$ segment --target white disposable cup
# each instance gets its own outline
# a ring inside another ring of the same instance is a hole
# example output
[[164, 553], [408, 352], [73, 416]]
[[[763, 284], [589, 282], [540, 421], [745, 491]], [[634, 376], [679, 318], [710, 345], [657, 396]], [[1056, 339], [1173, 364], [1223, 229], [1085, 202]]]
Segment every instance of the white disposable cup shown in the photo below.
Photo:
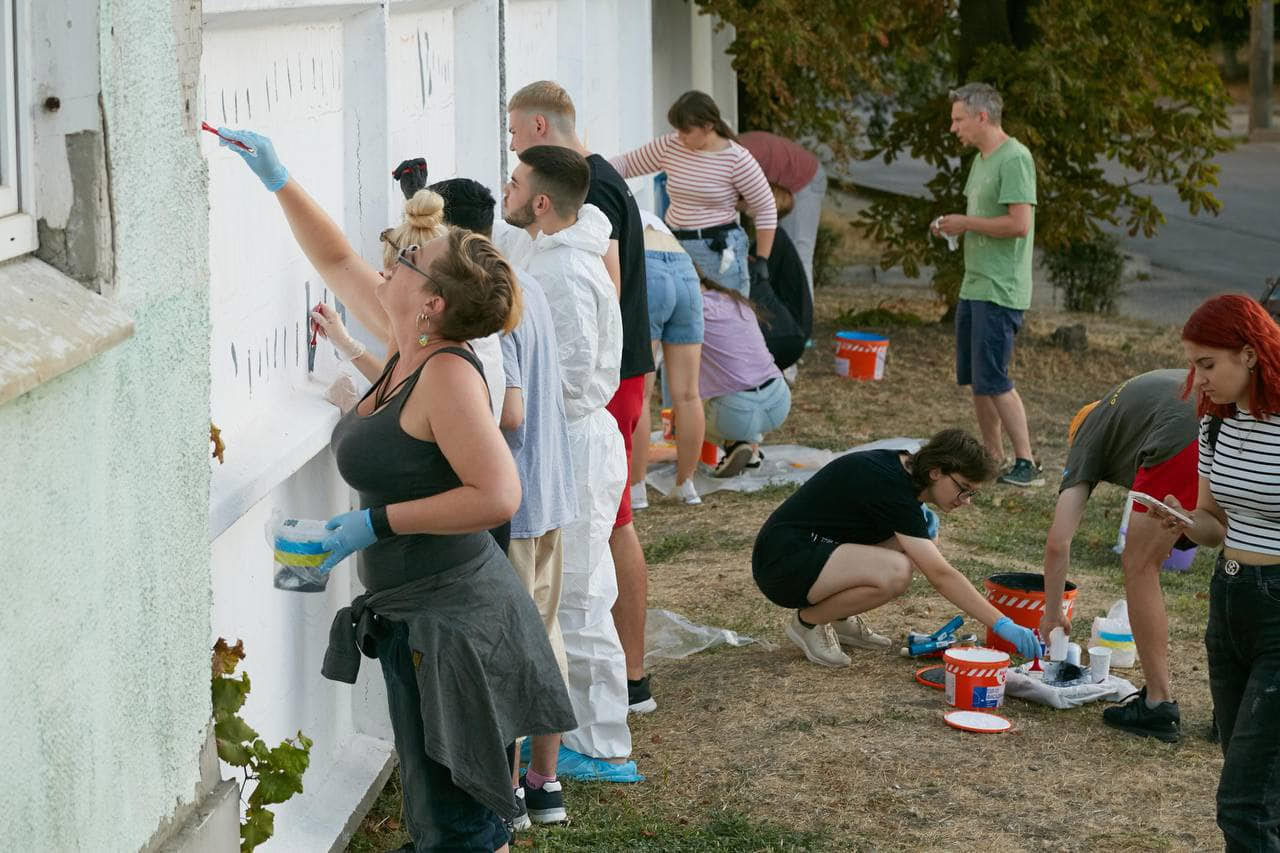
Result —
[[1065, 657], [1067, 663], [1077, 666], [1081, 665], [1081, 646], [1076, 643], [1072, 642], [1068, 643]]
[[1088, 649], [1090, 670], [1092, 681], [1096, 683], [1104, 681], [1109, 675], [1111, 659], [1111, 649], [1103, 646], [1095, 646]]
[[1060, 627], [1056, 627], [1050, 631], [1049, 642], [1049, 647], [1048, 656], [1050, 660], [1057, 661], [1061, 661], [1065, 659], [1067, 653], [1068, 641], [1064, 631]]

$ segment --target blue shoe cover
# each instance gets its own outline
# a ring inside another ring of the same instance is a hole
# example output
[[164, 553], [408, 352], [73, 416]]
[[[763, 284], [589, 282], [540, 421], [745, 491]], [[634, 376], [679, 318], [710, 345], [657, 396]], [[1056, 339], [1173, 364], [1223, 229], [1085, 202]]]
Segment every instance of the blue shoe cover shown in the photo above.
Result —
[[[636, 783], [644, 781], [645, 777], [638, 772], [635, 762], [631, 760], [618, 764], [590, 757], [561, 745], [557, 758], [556, 777], [582, 781], [592, 781], [618, 783]], [[531, 738], [524, 738], [520, 754], [521, 765], [527, 765], [531, 759]]]

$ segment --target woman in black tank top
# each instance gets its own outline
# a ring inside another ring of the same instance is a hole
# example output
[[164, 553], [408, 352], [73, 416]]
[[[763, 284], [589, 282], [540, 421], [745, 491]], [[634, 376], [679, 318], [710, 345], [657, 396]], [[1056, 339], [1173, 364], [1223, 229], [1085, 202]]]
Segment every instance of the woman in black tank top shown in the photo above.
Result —
[[269, 138], [240, 132], [258, 152], [246, 161], [275, 194], [304, 252], [331, 288], [365, 326], [388, 345], [389, 360], [370, 391], [336, 426], [331, 441], [342, 477], [361, 494], [361, 508], [330, 519], [329, 568], [356, 551], [366, 550], [358, 572], [367, 590], [336, 618], [324, 673], [344, 681], [355, 677], [340, 666], [353, 636], [361, 651], [382, 663], [405, 796], [405, 815], [414, 850], [505, 850], [508, 837], [501, 819], [516, 814], [507, 748], [517, 735], [555, 733], [575, 727], [564, 686], [533, 602], [487, 531], [511, 519], [522, 497], [513, 458], [493, 418], [480, 364], [462, 341], [513, 329], [520, 317], [520, 291], [509, 264], [485, 237], [456, 229], [423, 245], [400, 245], [379, 273], [359, 256], [331, 220], [280, 165]]

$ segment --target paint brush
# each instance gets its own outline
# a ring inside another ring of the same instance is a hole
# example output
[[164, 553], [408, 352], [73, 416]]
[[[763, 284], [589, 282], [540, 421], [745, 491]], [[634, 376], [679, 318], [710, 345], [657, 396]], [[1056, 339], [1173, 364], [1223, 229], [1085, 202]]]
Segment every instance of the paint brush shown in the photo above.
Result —
[[233, 145], [240, 148], [250, 154], [256, 154], [256, 149], [238, 140], [220, 133], [217, 129], [205, 122], [201, 121], [201, 129], [205, 131], [213, 134]]

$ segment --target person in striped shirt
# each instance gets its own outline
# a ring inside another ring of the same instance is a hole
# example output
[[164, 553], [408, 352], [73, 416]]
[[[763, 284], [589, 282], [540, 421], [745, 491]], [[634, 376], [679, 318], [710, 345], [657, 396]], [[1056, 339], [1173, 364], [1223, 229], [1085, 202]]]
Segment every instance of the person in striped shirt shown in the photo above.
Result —
[[[696, 90], [683, 93], [668, 110], [668, 120], [676, 131], [611, 159], [610, 164], [626, 179], [665, 170], [670, 204], [664, 218], [702, 273], [723, 286], [749, 297], [751, 281], [768, 281], [768, 261], [777, 225], [776, 205], [769, 184], [754, 157], [739, 144], [711, 96]], [[749, 260], [747, 235], [738, 222], [736, 206], [739, 198], [744, 199], [757, 227], [756, 256]]]
[[[1227, 851], [1280, 850], [1280, 653], [1280, 328], [1260, 304], [1240, 294], [1225, 294], [1209, 299], [1188, 318], [1181, 335], [1190, 368], [1183, 394], [1194, 393], [1201, 424], [1199, 444], [1199, 493], [1190, 526], [1166, 515], [1166, 524], [1202, 546], [1223, 546], [1212, 577], [1206, 643], [1214, 714], [1225, 759], [1217, 793], [1217, 822], [1225, 837]], [[1178, 500], [1168, 495], [1164, 502], [1178, 508]]]

